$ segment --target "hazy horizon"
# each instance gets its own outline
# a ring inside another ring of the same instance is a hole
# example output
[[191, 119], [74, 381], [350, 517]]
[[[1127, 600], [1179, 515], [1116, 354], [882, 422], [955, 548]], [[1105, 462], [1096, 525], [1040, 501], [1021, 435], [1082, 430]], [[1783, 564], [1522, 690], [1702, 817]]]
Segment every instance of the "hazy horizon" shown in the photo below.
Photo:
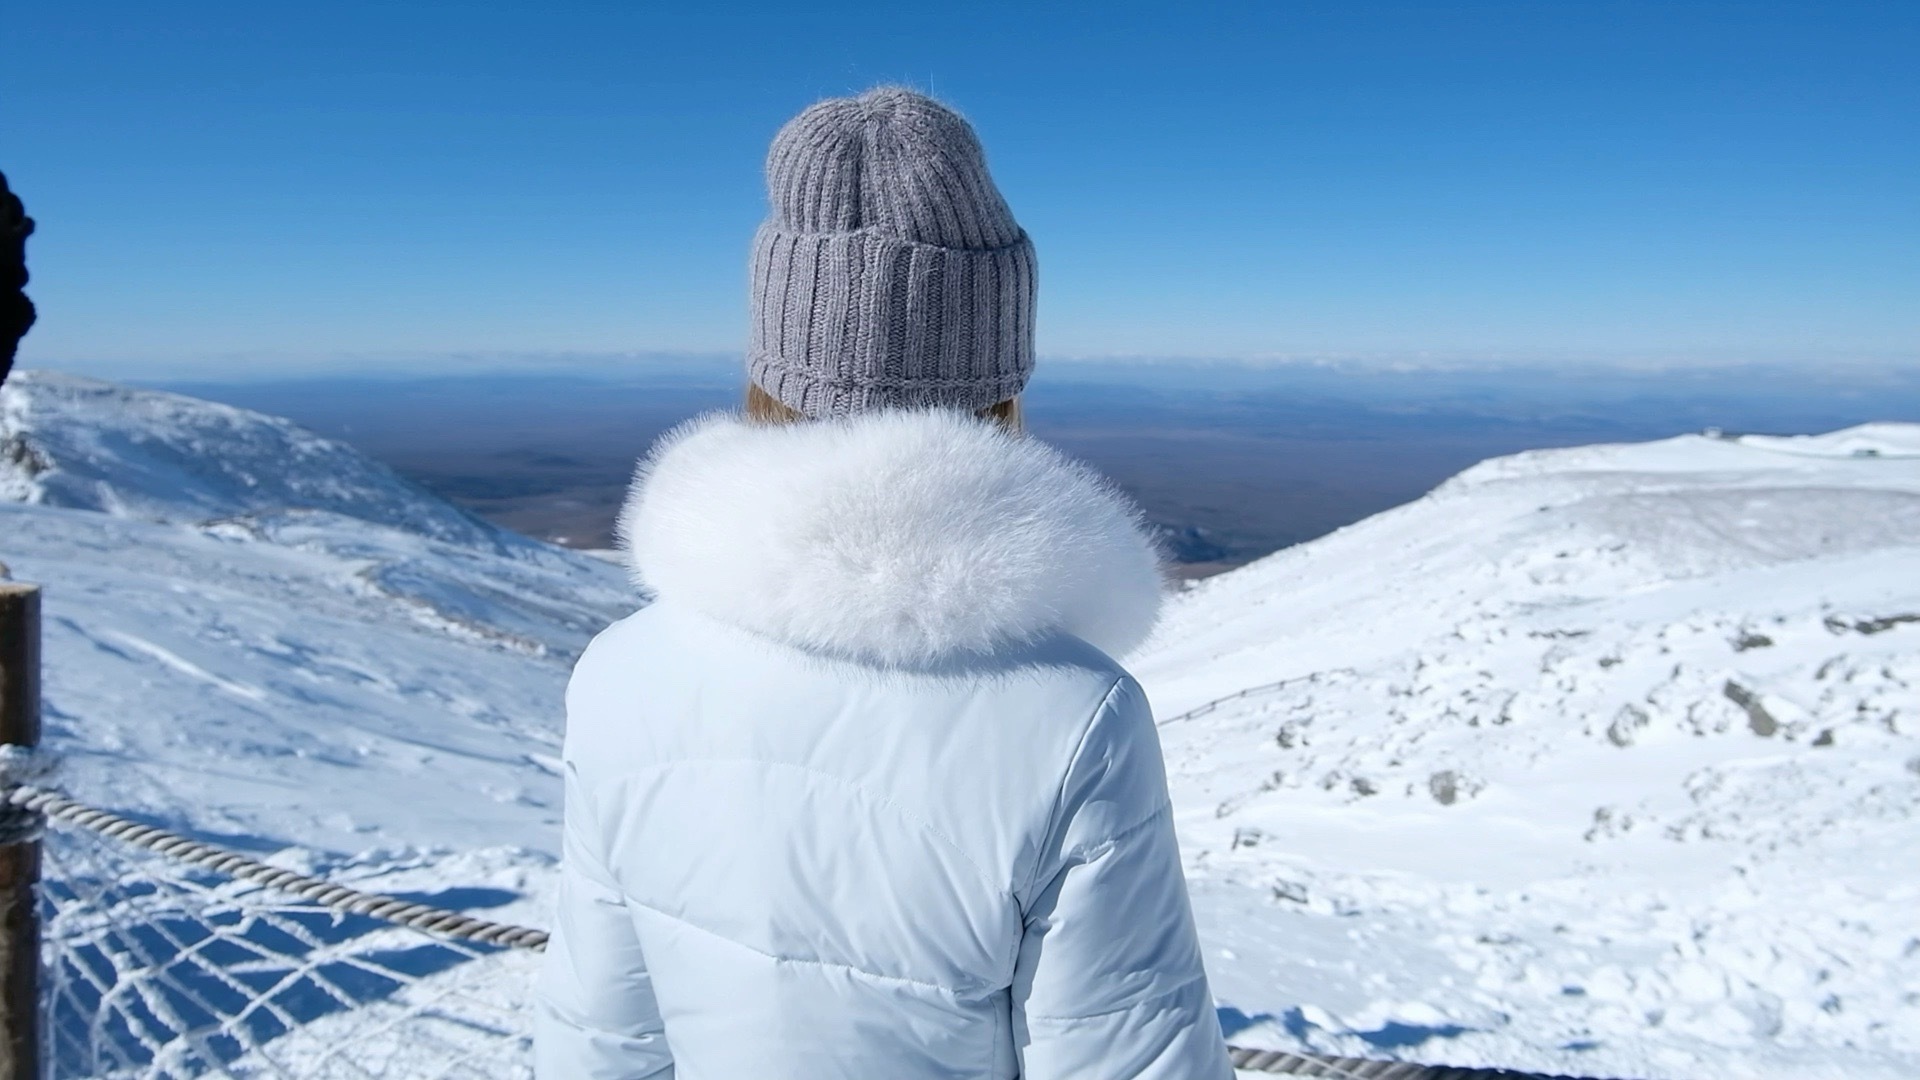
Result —
[[[1538, 448], [1649, 439], [1719, 428], [1731, 433], [1809, 434], [1876, 420], [1920, 422], [1920, 369], [1889, 367], [1821, 371], [1759, 366], [1662, 372], [1596, 368], [1393, 369], [1336, 365], [1125, 364], [1084, 362], [1042, 364], [1025, 398], [1031, 430], [1106, 473], [1140, 502], [1188, 573], [1207, 573], [1238, 565], [1418, 497], [1445, 478], [1487, 457]], [[690, 416], [736, 404], [743, 379], [737, 364], [708, 359], [630, 371], [347, 375], [249, 380], [140, 380], [146, 384], [274, 413], [354, 444], [422, 485], [500, 525], [576, 547], [604, 547], [636, 460], [659, 434]]]
[[[1314, 370], [1360, 375], [1419, 373], [1620, 376], [1644, 378], [1707, 376], [1752, 370], [1788, 377], [1896, 378], [1920, 368], [1920, 349], [1879, 351], [1782, 349], [1592, 351], [1537, 349], [1510, 353], [1427, 350], [1226, 354], [1176, 353], [1040, 353], [1036, 359], [1042, 371], [1114, 373], [1168, 369], [1261, 373]], [[157, 385], [182, 382], [233, 384], [324, 378], [390, 379], [507, 376], [511, 377], [680, 378], [690, 372], [736, 373], [743, 363], [740, 349], [681, 350], [638, 348], [600, 351], [530, 350], [339, 353], [276, 352], [196, 355], [189, 357], [35, 357], [21, 365], [122, 382]]]

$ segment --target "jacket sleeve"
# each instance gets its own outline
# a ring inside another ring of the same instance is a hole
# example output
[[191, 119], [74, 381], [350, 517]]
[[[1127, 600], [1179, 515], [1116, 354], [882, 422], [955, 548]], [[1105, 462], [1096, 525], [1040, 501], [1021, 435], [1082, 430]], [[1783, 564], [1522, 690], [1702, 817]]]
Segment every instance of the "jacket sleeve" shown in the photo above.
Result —
[[572, 764], [567, 767], [564, 837], [556, 916], [541, 969], [535, 1001], [535, 1075], [540, 1080], [673, 1080], [675, 1069], [638, 937], [623, 897], [597, 850], [594, 824]]
[[1013, 1019], [1024, 1080], [1131, 1078], [1139, 1080], [1232, 1080], [1233, 1075], [1203, 968], [1173, 827], [1157, 733], [1144, 694], [1132, 679], [1121, 679], [1101, 706], [1070, 765], [1032, 880], [1022, 898], [1025, 928], [1013, 986]]

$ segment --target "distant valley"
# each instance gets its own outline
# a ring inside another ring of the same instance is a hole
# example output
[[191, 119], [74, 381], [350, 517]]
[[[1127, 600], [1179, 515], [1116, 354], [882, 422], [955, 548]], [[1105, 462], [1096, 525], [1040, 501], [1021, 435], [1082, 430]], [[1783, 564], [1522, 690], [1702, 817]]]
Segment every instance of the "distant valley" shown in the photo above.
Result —
[[[1204, 576], [1315, 537], [1416, 497], [1477, 460], [1521, 450], [1656, 438], [1716, 428], [1734, 432], [1780, 433], [1829, 430], [1871, 420], [1920, 420], [1920, 375], [1883, 369], [1809, 377], [1805, 369], [1733, 368], [1655, 374], [1588, 367], [1399, 371], [1352, 365], [1057, 362], [1043, 365], [1027, 395], [1031, 429], [1101, 469], [1139, 499], [1184, 576]], [[635, 361], [629, 368], [422, 376], [355, 376], [239, 382], [167, 382], [154, 385], [294, 419], [324, 435], [345, 439], [449, 500], [507, 528], [574, 547], [601, 548], [613, 544], [612, 523], [636, 460], [659, 434], [696, 413], [734, 405], [740, 379], [730, 363]]]

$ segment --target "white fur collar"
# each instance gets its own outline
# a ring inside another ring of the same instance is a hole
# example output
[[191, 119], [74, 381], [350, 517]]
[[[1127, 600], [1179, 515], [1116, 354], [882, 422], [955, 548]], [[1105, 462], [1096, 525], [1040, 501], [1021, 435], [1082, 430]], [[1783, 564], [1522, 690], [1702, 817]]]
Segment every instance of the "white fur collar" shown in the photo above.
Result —
[[1044, 444], [955, 411], [899, 411], [788, 425], [756, 425], [723, 413], [696, 419], [665, 436], [639, 468], [617, 526], [633, 577], [643, 588], [719, 620], [792, 645], [891, 666], [910, 666], [975, 655], [1065, 632], [1118, 656], [1141, 643], [1153, 626], [1162, 593], [1157, 554], [1132, 504], [1108, 482]]

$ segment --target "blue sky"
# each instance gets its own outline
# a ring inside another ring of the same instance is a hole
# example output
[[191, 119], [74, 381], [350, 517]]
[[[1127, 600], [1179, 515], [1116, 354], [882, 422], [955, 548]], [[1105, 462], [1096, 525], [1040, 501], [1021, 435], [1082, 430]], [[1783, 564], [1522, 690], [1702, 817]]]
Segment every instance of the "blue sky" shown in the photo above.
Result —
[[204, 363], [296, 367], [367, 361], [430, 364], [441, 354], [729, 351], [743, 339], [746, 243], [763, 210], [760, 159], [778, 124], [813, 99], [891, 81], [933, 90], [973, 118], [1013, 209], [1035, 239], [1041, 263], [1040, 348], [1049, 355], [1760, 359], [1809, 362], [1920, 357], [1920, 4], [1906, 3], [1385, 3], [727, 5], [634, 3], [52, 3], [9, 4], [0, 50], [0, 164], [42, 225], [30, 249], [42, 324], [23, 347], [24, 362], [166, 373]]

